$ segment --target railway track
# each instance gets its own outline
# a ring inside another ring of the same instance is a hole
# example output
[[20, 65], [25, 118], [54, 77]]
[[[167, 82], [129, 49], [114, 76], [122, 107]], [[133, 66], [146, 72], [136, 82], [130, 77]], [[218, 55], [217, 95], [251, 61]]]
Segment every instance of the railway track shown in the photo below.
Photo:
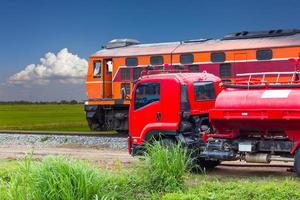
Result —
[[0, 130], [0, 135], [3, 134], [12, 134], [31, 135], [45, 135], [64, 136], [77, 136], [96, 137], [105, 137], [122, 138], [127, 138], [128, 136], [129, 135], [110, 132], [77, 132], [59, 131], [32, 131], [14, 130]]

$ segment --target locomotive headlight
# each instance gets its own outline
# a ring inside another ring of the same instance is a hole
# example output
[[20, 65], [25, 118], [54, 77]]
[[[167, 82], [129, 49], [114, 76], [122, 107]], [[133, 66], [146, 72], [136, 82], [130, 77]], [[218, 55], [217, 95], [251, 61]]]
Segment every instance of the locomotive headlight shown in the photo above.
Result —
[[84, 102], [85, 105], [89, 105], [89, 102], [87, 101]]

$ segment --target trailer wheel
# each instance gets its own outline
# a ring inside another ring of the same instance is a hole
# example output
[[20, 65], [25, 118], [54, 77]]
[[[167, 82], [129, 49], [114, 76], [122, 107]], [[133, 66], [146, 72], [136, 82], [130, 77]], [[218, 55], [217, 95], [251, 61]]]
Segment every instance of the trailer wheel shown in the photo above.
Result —
[[299, 147], [295, 154], [294, 168], [298, 177], [300, 177], [300, 149]]

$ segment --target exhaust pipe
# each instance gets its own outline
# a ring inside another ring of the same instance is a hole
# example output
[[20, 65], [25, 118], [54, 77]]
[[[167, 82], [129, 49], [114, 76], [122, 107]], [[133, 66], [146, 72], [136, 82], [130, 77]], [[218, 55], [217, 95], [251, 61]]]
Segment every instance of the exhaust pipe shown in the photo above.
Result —
[[263, 154], [261, 153], [257, 154], [253, 154], [247, 153], [244, 158], [246, 162], [253, 163], [270, 163], [271, 159], [270, 161], [270, 155], [268, 154]]
[[272, 161], [277, 161], [290, 162], [294, 162], [295, 159], [293, 158], [285, 157], [275, 156], [271, 156], [270, 159]]
[[253, 154], [247, 153], [244, 158], [245, 161], [251, 163], [270, 163], [272, 161], [277, 161], [290, 162], [294, 162], [294, 158], [284, 157], [276, 156], [268, 154], [261, 154], [263, 153]]

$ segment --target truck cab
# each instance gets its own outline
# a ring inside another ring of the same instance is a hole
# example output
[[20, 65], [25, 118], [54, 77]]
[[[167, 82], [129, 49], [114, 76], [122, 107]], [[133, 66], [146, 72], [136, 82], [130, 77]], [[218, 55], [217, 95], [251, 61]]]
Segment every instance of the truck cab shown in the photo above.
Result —
[[216, 96], [221, 90], [220, 84], [221, 80], [217, 77], [206, 72], [200, 73], [163, 72], [162, 72], [162, 73], [147, 74], [141, 77], [135, 84], [130, 104], [129, 113], [129, 137], [128, 141], [129, 147], [129, 151], [132, 155], [136, 155], [142, 153], [144, 149], [144, 145], [152, 139], [159, 139], [177, 142], [189, 146], [199, 144], [200, 136], [201, 132], [209, 128], [208, 111], [214, 107]]

